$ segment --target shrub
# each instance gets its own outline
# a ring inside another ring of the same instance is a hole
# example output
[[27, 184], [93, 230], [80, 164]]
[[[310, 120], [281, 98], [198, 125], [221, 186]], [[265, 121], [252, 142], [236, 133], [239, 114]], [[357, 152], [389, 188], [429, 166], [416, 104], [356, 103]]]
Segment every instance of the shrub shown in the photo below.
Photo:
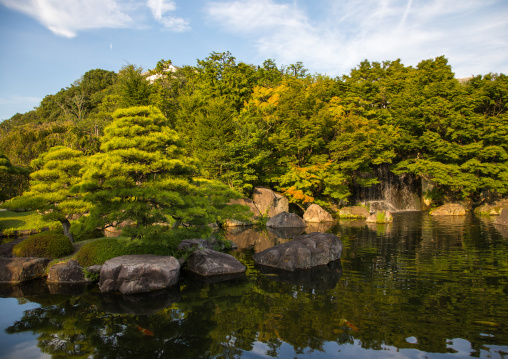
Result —
[[174, 255], [174, 250], [170, 247], [161, 243], [150, 243], [146, 244], [134, 242], [131, 240], [123, 238], [103, 238], [83, 245], [77, 253], [75, 259], [81, 266], [85, 267], [97, 264], [102, 264], [107, 260], [122, 255], [139, 254]]
[[13, 255], [19, 257], [34, 257], [59, 258], [71, 254], [73, 251], [73, 246], [66, 236], [56, 231], [48, 231], [32, 235], [13, 247]]
[[120, 239], [116, 238], [104, 238], [86, 244], [82, 246], [76, 254], [75, 260], [82, 266], [85, 267], [90, 266], [96, 264], [103, 264], [107, 260], [117, 256], [123, 255], [124, 245]]

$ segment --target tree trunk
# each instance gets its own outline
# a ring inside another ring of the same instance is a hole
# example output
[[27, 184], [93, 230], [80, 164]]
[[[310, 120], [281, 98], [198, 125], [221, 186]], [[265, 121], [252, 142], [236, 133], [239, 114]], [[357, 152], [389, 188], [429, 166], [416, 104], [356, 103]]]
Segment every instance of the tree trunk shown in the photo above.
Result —
[[62, 225], [64, 235], [68, 237], [71, 243], [75, 243], [74, 242], [73, 234], [70, 231], [71, 224], [70, 224], [69, 220], [65, 219], [60, 221]]

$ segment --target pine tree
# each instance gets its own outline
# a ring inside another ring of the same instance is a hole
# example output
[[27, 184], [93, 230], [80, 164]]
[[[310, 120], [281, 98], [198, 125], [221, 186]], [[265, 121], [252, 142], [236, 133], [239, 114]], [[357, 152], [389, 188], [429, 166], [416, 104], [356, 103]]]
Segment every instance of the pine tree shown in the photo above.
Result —
[[133, 237], [146, 238], [158, 224], [172, 225], [173, 229], [183, 225], [204, 225], [214, 221], [223, 214], [228, 215], [229, 208], [227, 204], [232, 198], [236, 198], [237, 194], [224, 185], [210, 181], [197, 179], [197, 168], [186, 156], [181, 140], [177, 133], [167, 126], [167, 120], [157, 108], [144, 106], [117, 110], [113, 115], [113, 122], [105, 128], [105, 135], [101, 139], [101, 152], [91, 157], [79, 188], [86, 193], [85, 198], [94, 206], [87, 220], [90, 226], [105, 226], [124, 221], [130, 221], [131, 225], [129, 229]]
[[62, 146], [57, 146], [42, 154], [36, 159], [32, 161], [32, 166], [36, 170], [30, 174], [30, 189], [21, 196], [13, 198], [11, 201], [4, 203], [4, 207], [13, 209], [18, 208], [28, 208], [39, 211], [43, 215], [45, 220], [57, 220], [61, 222], [64, 233], [72, 242], [74, 241], [72, 233], [70, 231], [70, 223], [69, 219], [71, 215], [84, 213], [87, 209], [87, 204], [78, 196], [70, 192], [71, 188], [79, 182], [81, 178], [79, 172], [83, 165], [84, 156], [81, 151], [75, 150]]

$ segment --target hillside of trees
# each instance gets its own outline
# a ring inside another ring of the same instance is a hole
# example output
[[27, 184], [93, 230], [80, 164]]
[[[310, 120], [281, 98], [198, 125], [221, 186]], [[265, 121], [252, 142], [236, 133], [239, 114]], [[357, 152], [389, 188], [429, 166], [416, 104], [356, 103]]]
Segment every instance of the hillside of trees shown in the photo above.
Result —
[[269, 187], [281, 192], [292, 202], [302, 206], [312, 202], [327, 206], [351, 203], [353, 187], [370, 187], [380, 180], [372, 175], [383, 165], [395, 174], [408, 174], [434, 182], [433, 191], [426, 194], [438, 204], [448, 201], [467, 201], [478, 204], [487, 198], [504, 196], [508, 190], [508, 77], [503, 74], [479, 75], [459, 82], [444, 56], [422, 61], [415, 67], [405, 66], [399, 60], [380, 63], [365, 60], [347, 75], [335, 78], [309, 72], [301, 63], [281, 67], [269, 59], [259, 66], [239, 62], [229, 53], [213, 53], [193, 66], [185, 66], [173, 71], [165, 71], [172, 61], [160, 60], [149, 74], [159, 74], [154, 82], [147, 81], [142, 69], [128, 64], [117, 73], [100, 69], [90, 70], [74, 83], [55, 94], [46, 96], [33, 111], [16, 115], [0, 124], [0, 182], [0, 202], [18, 195], [30, 188], [26, 169], [41, 169], [33, 161], [56, 146], [64, 146], [87, 156], [100, 155], [104, 136], [116, 136], [105, 132], [116, 110], [139, 106], [150, 106], [163, 114], [163, 125], [179, 137], [181, 153], [205, 179], [218, 181], [248, 196], [256, 185]]

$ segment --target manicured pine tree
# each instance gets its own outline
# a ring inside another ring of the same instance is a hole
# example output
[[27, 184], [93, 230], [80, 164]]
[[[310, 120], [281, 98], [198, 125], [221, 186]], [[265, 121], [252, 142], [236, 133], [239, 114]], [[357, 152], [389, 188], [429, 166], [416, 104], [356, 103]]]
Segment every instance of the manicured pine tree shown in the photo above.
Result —
[[86, 192], [85, 198], [94, 206], [87, 219], [90, 226], [106, 226], [125, 221], [131, 221], [130, 234], [137, 238], [146, 238], [156, 224], [171, 224], [173, 228], [183, 225], [203, 225], [214, 221], [222, 215], [229, 216], [227, 203], [238, 195], [226, 186], [216, 182], [197, 179], [197, 168], [186, 156], [179, 134], [167, 126], [167, 120], [157, 108], [144, 106], [119, 109], [113, 113], [113, 122], [105, 128], [105, 134], [101, 139], [101, 152], [91, 157], [83, 174], [83, 181], [79, 190]]

